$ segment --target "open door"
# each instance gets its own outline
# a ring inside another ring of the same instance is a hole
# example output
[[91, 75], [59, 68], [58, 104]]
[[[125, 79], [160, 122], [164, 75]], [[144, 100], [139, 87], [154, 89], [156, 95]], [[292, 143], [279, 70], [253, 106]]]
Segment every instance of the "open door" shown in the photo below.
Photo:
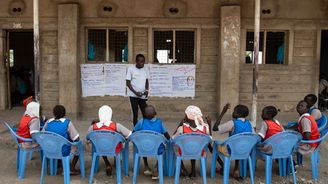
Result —
[[320, 75], [319, 94], [319, 108], [324, 111], [328, 109], [328, 30], [322, 30], [321, 35], [321, 45], [320, 64]]
[[24, 30], [14, 31], [8, 30], [6, 33], [6, 58], [8, 93], [9, 108], [17, 106], [22, 106], [22, 101], [29, 96], [33, 96], [34, 92], [34, 62], [33, 39], [33, 30]]

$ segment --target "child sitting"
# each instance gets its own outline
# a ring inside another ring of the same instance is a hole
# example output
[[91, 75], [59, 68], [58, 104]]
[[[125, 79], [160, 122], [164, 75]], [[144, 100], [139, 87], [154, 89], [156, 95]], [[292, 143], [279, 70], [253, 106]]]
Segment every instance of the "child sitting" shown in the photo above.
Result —
[[[249, 112], [248, 108], [244, 105], [237, 105], [234, 109], [232, 116], [233, 119], [221, 125], [220, 125], [222, 117], [227, 111], [230, 107], [230, 103], [227, 103], [220, 114], [218, 119], [213, 127], [213, 131], [218, 131], [219, 134], [223, 134], [229, 132], [229, 136], [235, 135], [241, 133], [250, 132], [254, 132], [254, 130], [249, 120], [246, 119], [247, 115], [248, 117]], [[239, 173], [238, 167], [239, 169], [239, 164], [238, 160], [236, 160], [234, 170], [232, 175], [235, 179], [239, 177]], [[224, 153], [223, 154], [228, 156], [231, 153], [228, 153], [228, 149], [224, 146], [218, 148], [220, 152]]]
[[[319, 138], [320, 134], [318, 130], [317, 124], [313, 117], [308, 113], [310, 108], [309, 103], [308, 105], [306, 101], [300, 101], [297, 106], [296, 109], [300, 116], [299, 120], [297, 125], [292, 127], [293, 128], [301, 133], [303, 137], [303, 140], [315, 140]], [[298, 152], [304, 155], [313, 153], [315, 149], [318, 145], [318, 143], [300, 143], [298, 146]]]
[[[202, 116], [203, 116], [201, 111], [198, 106], [191, 105], [187, 107], [185, 111], [185, 115], [184, 119], [181, 120], [179, 125], [174, 134], [173, 137], [184, 134], [193, 132], [198, 133], [210, 135], [210, 129], [209, 125], [204, 122]], [[191, 172], [188, 177], [194, 177], [196, 176], [195, 167], [195, 160], [191, 160]], [[187, 171], [182, 161], [181, 163], [181, 169], [182, 173], [186, 176], [187, 175]], [[177, 151], [180, 152], [180, 150]]]
[[[163, 134], [166, 138], [166, 139], [170, 139], [170, 136], [167, 131], [161, 119], [156, 117], [155, 118], [156, 114], [155, 108], [151, 105], [147, 105], [145, 108], [144, 113], [144, 118], [138, 121], [138, 122], [134, 128], [133, 131], [134, 132], [142, 130], [149, 130]], [[156, 180], [158, 179], [158, 175], [157, 162], [154, 168], [154, 172], [152, 174], [149, 167], [148, 162], [146, 157], [143, 157], [145, 168], [144, 174], [147, 175], [153, 174], [152, 175], [152, 179]], [[164, 150], [164, 145], [162, 145], [159, 149], [159, 153], [162, 153]]]
[[[65, 107], [61, 105], [57, 105], [53, 108], [53, 112], [54, 118], [49, 119], [45, 124], [42, 131], [46, 131], [53, 132], [62, 136], [68, 140], [69, 141], [79, 141], [79, 134], [73, 124], [69, 119], [65, 118], [66, 112]], [[76, 154], [72, 160], [71, 168], [70, 168], [72, 176], [73, 175], [77, 175], [80, 171], [75, 168], [77, 162], [79, 158]], [[70, 152], [75, 152], [76, 148], [74, 146], [71, 150], [71, 146], [65, 146], [67, 145], [63, 146], [62, 151], [63, 156], [66, 156], [70, 154]]]
[[[31, 138], [31, 136], [32, 134], [40, 131], [40, 121], [39, 117], [40, 111], [40, 107], [39, 103], [35, 102], [29, 102], [31, 103], [27, 104], [25, 113], [21, 120], [16, 132], [20, 137], [27, 138]], [[34, 148], [38, 146], [38, 144], [33, 142], [26, 142], [21, 140], [17, 140], [21, 143], [22, 148], [27, 149]]]
[[[267, 106], [263, 108], [262, 113], [262, 118], [263, 120], [261, 124], [261, 128], [258, 134], [262, 139], [263, 142], [272, 136], [280, 132], [284, 131], [284, 129], [280, 123], [275, 119], [273, 118], [278, 114], [278, 110], [273, 106]], [[272, 153], [272, 149], [271, 145], [268, 145], [263, 147], [259, 146], [257, 147], [263, 152], [268, 153]]]
[[304, 101], [307, 102], [310, 107], [309, 112], [308, 112], [315, 120], [319, 128], [320, 127], [323, 125], [323, 124], [325, 120], [326, 119], [322, 116], [324, 116], [319, 109], [314, 106], [317, 101], [317, 99], [316, 95], [312, 94], [309, 94], [304, 97]]
[[[91, 125], [88, 129], [87, 134], [88, 134], [93, 131], [100, 130], [109, 130], [120, 133], [121, 134], [126, 138], [130, 136], [132, 132], [122, 125], [111, 120], [112, 118], [112, 110], [110, 106], [105, 105], [101, 107], [100, 107], [98, 112], [99, 120], [94, 120]], [[106, 156], [104, 156], [102, 157], [105, 163], [106, 169], [106, 173], [109, 177], [112, 173], [112, 167]], [[121, 150], [122, 146], [122, 144], [119, 144], [116, 149], [117, 153], [118, 152]]]

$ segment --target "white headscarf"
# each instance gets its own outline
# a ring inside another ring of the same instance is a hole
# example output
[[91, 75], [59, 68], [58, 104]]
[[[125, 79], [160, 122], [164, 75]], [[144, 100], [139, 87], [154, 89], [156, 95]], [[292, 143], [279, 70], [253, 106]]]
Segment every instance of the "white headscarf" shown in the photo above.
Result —
[[36, 102], [30, 102], [26, 107], [26, 109], [25, 114], [30, 116], [33, 117], [39, 117], [40, 115], [40, 104]]
[[110, 123], [112, 122], [111, 118], [112, 120], [112, 111], [111, 107], [110, 107], [107, 105], [103, 105], [103, 106], [99, 108], [99, 112], [98, 113], [100, 122], [105, 123]]
[[202, 116], [203, 116], [201, 111], [199, 107], [192, 105], [191, 105], [186, 108], [185, 113], [186, 114], [188, 119], [193, 120], [194, 120], [197, 127], [197, 129], [202, 130], [203, 130], [203, 126], [207, 126], [208, 125], [204, 123]]

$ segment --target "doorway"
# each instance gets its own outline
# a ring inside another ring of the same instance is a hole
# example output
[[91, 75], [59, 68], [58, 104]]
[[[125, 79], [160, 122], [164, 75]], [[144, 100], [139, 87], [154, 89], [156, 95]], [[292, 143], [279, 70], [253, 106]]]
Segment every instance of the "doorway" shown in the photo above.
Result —
[[6, 46], [7, 46], [6, 52], [7, 58], [8, 83], [8, 88], [10, 89], [9, 102], [11, 107], [19, 106], [23, 105], [22, 101], [26, 98], [34, 95], [34, 51], [33, 30], [25, 30], [23, 31], [7, 31], [7, 42]]
[[320, 63], [320, 75], [319, 94], [319, 108], [322, 110], [327, 110], [328, 106], [328, 30], [322, 30], [321, 35], [321, 44]]

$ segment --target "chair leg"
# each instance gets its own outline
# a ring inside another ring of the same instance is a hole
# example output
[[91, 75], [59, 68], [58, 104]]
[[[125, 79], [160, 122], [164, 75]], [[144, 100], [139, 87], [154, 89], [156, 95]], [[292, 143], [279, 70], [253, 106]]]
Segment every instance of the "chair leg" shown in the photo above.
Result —
[[33, 158], [33, 154], [32, 150], [29, 154], [29, 160], [32, 160]]
[[127, 176], [128, 176], [128, 172], [129, 168], [128, 166], [129, 158], [129, 143], [126, 143], [124, 148], [123, 151], [123, 162], [124, 168], [123, 166], [124, 170], [124, 175]]
[[62, 161], [64, 176], [64, 184], [70, 184], [70, 157], [68, 156], [63, 158], [62, 157]]
[[116, 165], [116, 176], [117, 184], [121, 184], [121, 153], [118, 153], [116, 157], [116, 161], [115, 159]]
[[201, 159], [201, 167], [202, 165], [201, 170], [203, 179], [203, 183], [206, 184], [206, 159], [207, 158], [203, 157]]
[[297, 154], [297, 163], [300, 167], [302, 164], [302, 158], [303, 158], [302, 154], [298, 153]]
[[79, 151], [80, 151], [79, 154], [79, 162], [80, 166], [81, 176], [84, 181], [85, 177], [85, 173], [84, 158], [84, 152], [82, 147]]
[[134, 156], [134, 162], [133, 175], [132, 184], [136, 184], [136, 179], [138, 172], [138, 168], [140, 160], [139, 157], [138, 153], [137, 152]]
[[164, 183], [163, 167], [163, 155], [159, 155], [158, 158], [158, 170], [159, 174], [158, 172], [159, 176], [159, 183], [162, 184]]
[[312, 171], [312, 178], [313, 180], [317, 180], [318, 178], [318, 156], [317, 158], [318, 153], [316, 149], [311, 155], [311, 159]]
[[266, 155], [265, 158], [265, 172], [266, 184], [271, 184], [271, 180], [272, 168], [272, 159], [271, 157]]
[[223, 178], [223, 182], [224, 184], [228, 184], [229, 183], [229, 179], [230, 163], [230, 159], [228, 157], [224, 157], [224, 165]]
[[20, 151], [20, 156], [19, 160], [20, 160], [19, 166], [18, 177], [19, 179], [23, 179], [24, 177], [24, 173], [26, 161], [26, 155], [27, 157], [26, 152], [27, 151], [21, 150]]
[[16, 166], [17, 172], [19, 170], [19, 166], [20, 158], [19, 160], [20, 156], [20, 149], [18, 146], [17, 153], [16, 162]]
[[296, 184], [296, 178], [294, 166], [293, 159], [292, 155], [290, 155], [290, 160], [292, 172], [293, 178], [293, 183]]
[[254, 184], [254, 173], [252, 168], [253, 168], [252, 164], [252, 160], [250, 156], [249, 155], [248, 161], [250, 170], [249, 168], [250, 173], [251, 183], [252, 184]]
[[176, 159], [176, 163], [175, 178], [174, 183], [177, 184], [179, 184], [180, 171], [181, 165], [181, 157], [178, 156]]
[[92, 163], [90, 173], [89, 180], [89, 184], [92, 184], [93, 177], [95, 172], [96, 161], [97, 155], [96, 154], [92, 154]]
[[213, 149], [212, 157], [211, 166], [211, 177], [213, 180], [216, 175], [216, 165], [217, 155], [217, 151]]
[[47, 160], [45, 156], [43, 156], [42, 163], [42, 167], [40, 180], [40, 184], [43, 184], [44, 174], [47, 169], [46, 166], [47, 168], [46, 164]]

